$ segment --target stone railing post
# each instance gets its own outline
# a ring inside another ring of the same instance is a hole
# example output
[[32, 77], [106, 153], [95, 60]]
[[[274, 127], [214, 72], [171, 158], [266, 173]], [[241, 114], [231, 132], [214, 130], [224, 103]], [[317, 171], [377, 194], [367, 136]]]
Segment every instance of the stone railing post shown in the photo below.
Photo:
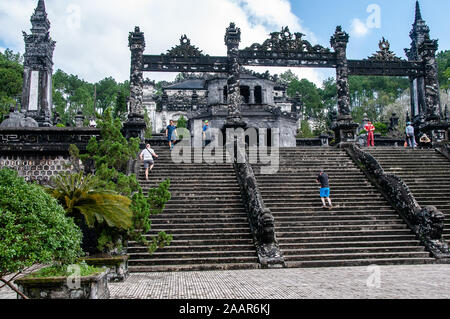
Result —
[[129, 45], [131, 52], [130, 90], [129, 108], [128, 121], [124, 127], [126, 138], [137, 137], [143, 140], [146, 125], [144, 119], [143, 96], [143, 84], [144, 80], [143, 75], [143, 53], [145, 49], [145, 42], [144, 33], [140, 31], [140, 27], [135, 27], [135, 31], [129, 33]]
[[348, 79], [349, 74], [348, 63], [346, 53], [347, 45], [349, 41], [349, 35], [343, 31], [341, 26], [337, 26], [335, 33], [331, 39], [331, 45], [335, 51], [336, 55], [336, 79], [338, 94], [338, 117], [336, 122], [332, 128], [336, 134], [336, 142], [340, 144], [350, 142], [355, 142], [356, 138], [356, 130], [358, 126], [352, 119], [350, 109], [350, 93]]

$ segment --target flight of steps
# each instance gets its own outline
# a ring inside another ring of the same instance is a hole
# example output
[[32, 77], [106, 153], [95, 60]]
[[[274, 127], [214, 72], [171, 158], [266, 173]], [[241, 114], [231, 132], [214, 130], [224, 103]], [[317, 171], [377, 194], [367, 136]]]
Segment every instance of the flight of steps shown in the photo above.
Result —
[[395, 174], [404, 180], [409, 187], [419, 204], [423, 207], [429, 205], [435, 206], [446, 215], [444, 235], [445, 240], [450, 241], [450, 162], [447, 158], [433, 150], [428, 150], [381, 147], [365, 149], [377, 159], [387, 173]]
[[171, 180], [170, 190], [172, 197], [162, 215], [152, 216], [152, 228], [149, 235], [154, 235], [163, 230], [174, 237], [170, 246], [159, 250], [151, 256], [147, 253], [147, 248], [131, 242], [128, 251], [130, 257], [129, 269], [133, 272], [211, 270], [240, 269], [258, 268], [259, 264], [249, 225], [241, 197], [239, 188], [232, 164], [177, 164], [173, 163], [168, 147], [154, 148], [159, 157], [155, 162], [155, 167], [149, 178], [149, 182], [145, 181], [144, 168], [140, 170], [139, 181], [145, 192], [167, 178]]
[[[375, 264], [418, 264], [434, 262], [404, 222], [352, 161], [345, 151], [331, 148], [308, 147], [280, 149], [280, 171], [274, 175], [261, 175], [258, 164], [253, 166], [266, 206], [271, 209], [275, 219], [276, 233], [287, 267], [356, 266]], [[330, 177], [331, 197], [334, 205], [340, 206], [331, 210], [322, 208], [319, 192], [319, 186], [316, 181], [320, 168], [324, 168]]]

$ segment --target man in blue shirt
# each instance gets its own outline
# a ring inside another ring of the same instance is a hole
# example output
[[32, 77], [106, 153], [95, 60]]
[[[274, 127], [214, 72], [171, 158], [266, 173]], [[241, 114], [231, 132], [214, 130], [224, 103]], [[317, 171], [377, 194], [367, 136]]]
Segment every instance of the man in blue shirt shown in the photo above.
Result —
[[211, 142], [211, 134], [209, 126], [209, 121], [205, 121], [205, 124], [203, 126], [203, 138], [205, 141], [205, 146], [209, 145]]
[[169, 143], [169, 149], [172, 150], [175, 142], [177, 138], [176, 126], [174, 125], [174, 121], [172, 120], [170, 120], [170, 125], [167, 126], [165, 134]]

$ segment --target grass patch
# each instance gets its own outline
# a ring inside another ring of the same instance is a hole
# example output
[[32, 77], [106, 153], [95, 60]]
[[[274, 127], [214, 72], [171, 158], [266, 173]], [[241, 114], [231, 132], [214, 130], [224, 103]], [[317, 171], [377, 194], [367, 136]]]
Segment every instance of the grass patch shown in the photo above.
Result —
[[[52, 266], [43, 268], [38, 271], [31, 274], [30, 276], [34, 278], [41, 278], [62, 277], [66, 277], [71, 276], [76, 274], [72, 267], [69, 272], [68, 266], [54, 265]], [[84, 261], [75, 265], [80, 266], [80, 277], [87, 277], [92, 275], [99, 274], [105, 271], [105, 269], [87, 265]]]

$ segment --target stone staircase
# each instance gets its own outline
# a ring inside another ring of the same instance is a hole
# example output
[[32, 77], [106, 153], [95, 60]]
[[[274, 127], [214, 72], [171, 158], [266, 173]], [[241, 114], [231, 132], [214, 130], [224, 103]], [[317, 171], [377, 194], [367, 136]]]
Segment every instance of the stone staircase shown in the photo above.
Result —
[[450, 242], [450, 162], [447, 158], [433, 150], [422, 150], [418, 149], [414, 150], [401, 148], [378, 147], [365, 150], [370, 153], [378, 160], [387, 173], [392, 173], [402, 178], [409, 187], [419, 204], [423, 206], [431, 205], [435, 206], [446, 215], [444, 237], [446, 241]]
[[247, 269], [259, 267], [258, 260], [246, 213], [242, 202], [239, 188], [232, 164], [177, 164], [173, 163], [168, 147], [154, 147], [155, 151], [160, 157], [156, 160], [154, 169], [147, 182], [145, 178], [143, 165], [138, 179], [146, 194], [150, 188], [170, 177], [172, 198], [161, 215], [151, 217], [152, 221], [152, 231], [147, 235], [154, 235], [163, 230], [174, 237], [170, 246], [158, 250], [152, 256], [148, 254], [147, 249], [134, 242], [129, 243], [128, 253], [130, 257], [129, 268], [132, 272], [210, 270]]
[[[404, 222], [353, 162], [345, 151], [331, 148], [309, 147], [307, 148], [288, 148], [280, 150], [280, 171], [274, 175], [261, 175], [258, 163], [253, 166], [266, 206], [271, 209], [275, 219], [276, 233], [287, 267], [357, 266], [375, 264], [418, 264], [434, 262]], [[320, 168], [324, 168], [330, 177], [332, 204], [340, 206], [331, 210], [322, 208], [319, 193], [319, 185], [315, 182]]]

